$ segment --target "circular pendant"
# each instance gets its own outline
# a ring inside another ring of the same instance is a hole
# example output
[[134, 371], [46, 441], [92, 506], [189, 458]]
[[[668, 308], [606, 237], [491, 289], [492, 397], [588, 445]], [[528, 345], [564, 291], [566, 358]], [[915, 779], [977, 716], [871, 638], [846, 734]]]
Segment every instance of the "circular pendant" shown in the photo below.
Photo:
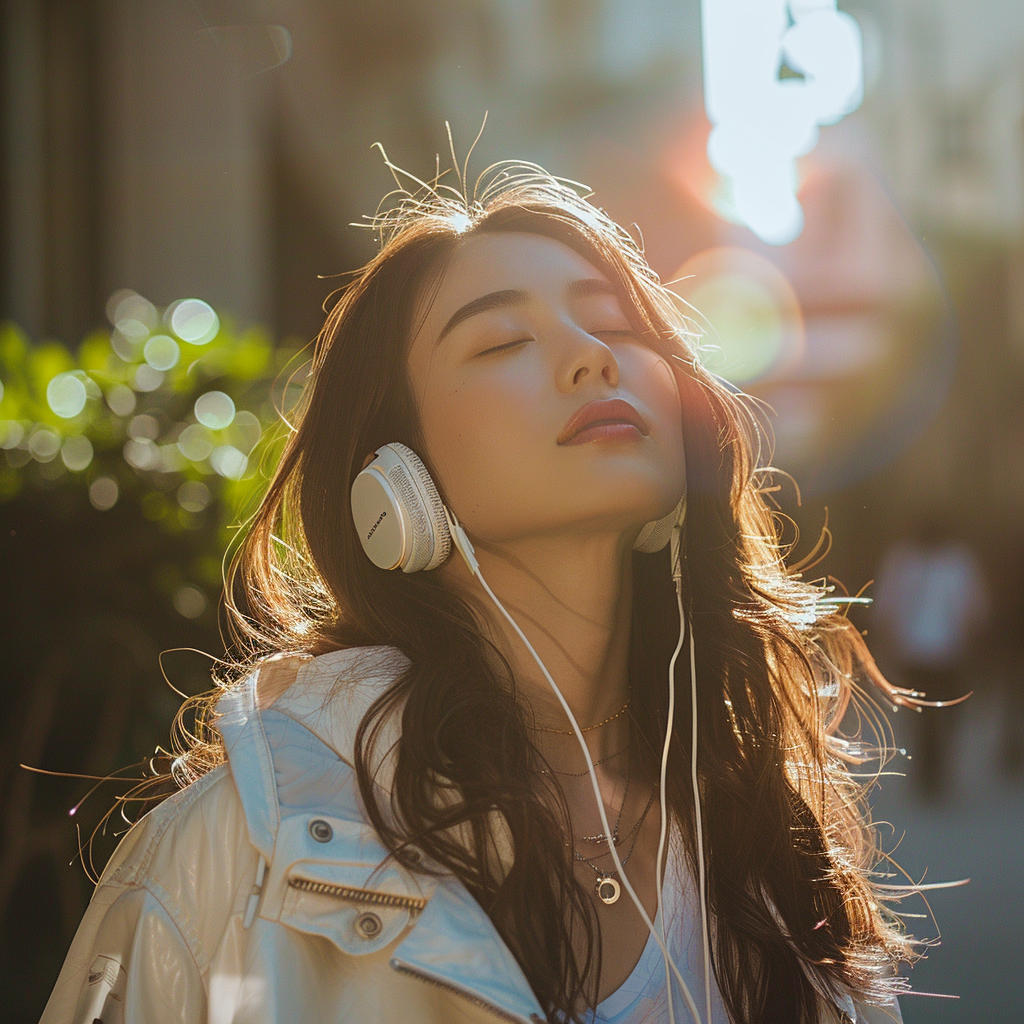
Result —
[[596, 889], [597, 895], [607, 906], [616, 903], [619, 898], [621, 890], [620, 885], [614, 877], [608, 876], [600, 876], [597, 880]]

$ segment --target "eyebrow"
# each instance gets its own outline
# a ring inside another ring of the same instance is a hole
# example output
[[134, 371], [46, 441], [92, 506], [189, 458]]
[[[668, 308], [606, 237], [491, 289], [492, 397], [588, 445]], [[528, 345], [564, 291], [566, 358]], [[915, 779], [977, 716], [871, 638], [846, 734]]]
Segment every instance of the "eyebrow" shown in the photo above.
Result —
[[[439, 334], [436, 344], [440, 344], [443, 339], [461, 323], [472, 317], [485, 312], [522, 305], [529, 301], [530, 295], [527, 291], [520, 289], [507, 289], [486, 294], [467, 303], [454, 312]], [[567, 294], [570, 299], [576, 299], [603, 294], [616, 296], [616, 292], [610, 283], [600, 278], [584, 278], [570, 283], [567, 289]]]

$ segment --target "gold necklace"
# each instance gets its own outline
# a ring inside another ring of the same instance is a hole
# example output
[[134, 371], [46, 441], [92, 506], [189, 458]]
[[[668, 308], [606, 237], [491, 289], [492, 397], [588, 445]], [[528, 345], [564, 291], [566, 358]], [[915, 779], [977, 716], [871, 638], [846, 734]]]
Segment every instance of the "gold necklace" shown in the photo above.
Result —
[[[584, 733], [595, 730], [609, 723], [625, 714], [629, 707], [631, 698], [627, 698], [627, 700], [621, 709], [604, 720], [593, 725], [580, 729], [580, 733]], [[534, 730], [554, 734], [574, 736], [575, 732], [571, 730], [564, 730], [540, 726], [536, 726]]]

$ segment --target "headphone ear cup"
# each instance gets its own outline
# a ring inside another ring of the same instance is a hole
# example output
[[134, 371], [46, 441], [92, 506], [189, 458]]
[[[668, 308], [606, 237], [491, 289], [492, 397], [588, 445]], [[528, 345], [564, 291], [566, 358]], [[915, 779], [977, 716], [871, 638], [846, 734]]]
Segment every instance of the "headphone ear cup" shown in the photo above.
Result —
[[374, 460], [358, 474], [352, 486], [351, 501], [353, 520], [365, 552], [374, 564], [386, 569], [401, 568], [405, 573], [434, 568], [442, 563], [450, 551], [451, 537], [440, 496], [422, 461], [409, 447], [393, 442], [378, 449]]
[[633, 545], [633, 549], [648, 553], [658, 552], [668, 544], [673, 530], [677, 525], [681, 525], [685, 517], [686, 505], [685, 495], [671, 513], [661, 519], [645, 524]]
[[434, 482], [419, 456], [410, 448], [400, 443], [393, 443], [388, 446], [401, 460], [418, 498], [418, 508], [422, 514], [413, 518], [414, 544], [414, 555], [408, 567], [403, 566], [403, 572], [434, 569], [445, 561], [451, 550], [451, 535], [441, 498]]

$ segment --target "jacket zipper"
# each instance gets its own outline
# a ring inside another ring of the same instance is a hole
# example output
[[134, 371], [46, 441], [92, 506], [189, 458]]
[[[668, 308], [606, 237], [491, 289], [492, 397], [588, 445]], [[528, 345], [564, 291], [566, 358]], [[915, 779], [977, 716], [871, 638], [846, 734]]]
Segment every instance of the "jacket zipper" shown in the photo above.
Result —
[[427, 900], [423, 898], [392, 894], [317, 881], [300, 877], [289, 877], [288, 886], [307, 892], [332, 896], [378, 906], [396, 907], [408, 910], [415, 916], [425, 908]]
[[[411, 968], [392, 959], [389, 965], [399, 973], [407, 975], [450, 992], [469, 1002], [478, 1008], [486, 1010], [503, 1020], [521, 1024], [523, 1019], [520, 1015], [511, 1013], [457, 986]], [[542, 1018], [532, 1015], [530, 1020], [541, 1024]]]

